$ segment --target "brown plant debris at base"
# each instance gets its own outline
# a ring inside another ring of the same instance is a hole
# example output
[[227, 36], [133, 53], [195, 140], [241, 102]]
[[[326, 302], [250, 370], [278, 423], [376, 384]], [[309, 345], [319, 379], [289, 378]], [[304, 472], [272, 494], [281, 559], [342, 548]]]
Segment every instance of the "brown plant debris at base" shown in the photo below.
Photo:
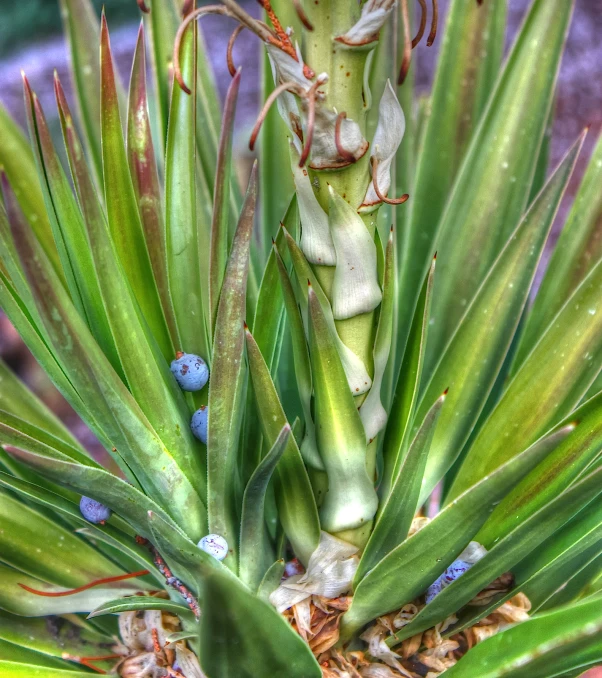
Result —
[[[367, 646], [364, 651], [346, 651], [335, 647], [339, 639], [339, 626], [342, 614], [349, 608], [352, 599], [348, 596], [331, 599], [314, 595], [284, 611], [284, 616], [311, 648], [322, 668], [322, 678], [436, 678], [456, 663], [473, 646], [512, 625], [526, 620], [531, 606], [529, 599], [523, 593], [518, 593], [491, 613], [469, 628], [455, 634], [448, 632], [459, 619], [452, 615], [434, 627], [405, 640], [392, 650], [385, 641], [408, 624], [425, 606], [423, 598], [405, 605], [399, 610], [379, 618], [360, 636]], [[512, 575], [506, 574], [496, 580], [470, 602], [469, 606], [483, 606], [489, 604], [493, 596], [509, 590], [513, 583]]]

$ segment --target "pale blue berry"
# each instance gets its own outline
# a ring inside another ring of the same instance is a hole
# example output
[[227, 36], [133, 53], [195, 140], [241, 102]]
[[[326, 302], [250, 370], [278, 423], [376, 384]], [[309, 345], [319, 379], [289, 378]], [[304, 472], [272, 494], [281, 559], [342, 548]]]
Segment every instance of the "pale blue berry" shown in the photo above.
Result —
[[209, 377], [209, 371], [206, 363], [201, 357], [194, 354], [190, 354], [179, 352], [176, 355], [176, 359], [171, 362], [171, 370], [182, 390], [192, 392], [201, 390], [207, 382]]
[[92, 523], [99, 524], [104, 524], [111, 516], [111, 510], [103, 504], [88, 497], [82, 496], [80, 502], [80, 511], [85, 519]]
[[209, 534], [201, 539], [198, 544], [198, 548], [199, 548], [220, 561], [224, 560], [228, 553], [228, 544], [225, 538], [217, 534]]
[[195, 437], [205, 444], [207, 444], [208, 416], [208, 406], [201, 406], [193, 415], [191, 421], [191, 430]]

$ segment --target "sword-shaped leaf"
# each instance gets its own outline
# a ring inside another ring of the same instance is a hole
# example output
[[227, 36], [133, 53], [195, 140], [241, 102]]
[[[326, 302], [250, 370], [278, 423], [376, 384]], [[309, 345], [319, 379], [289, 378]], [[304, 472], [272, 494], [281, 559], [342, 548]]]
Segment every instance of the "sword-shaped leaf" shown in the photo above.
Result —
[[207, 306], [208, 296], [203, 290], [200, 259], [209, 249], [209, 242], [200, 242], [197, 221], [194, 96], [194, 63], [196, 52], [196, 28], [187, 30], [182, 42], [181, 55], [182, 73], [185, 80], [193, 85], [193, 96], [188, 96], [177, 84], [172, 89], [167, 137], [165, 164], [165, 189], [167, 266], [170, 290], [181, 344], [178, 348], [183, 351], [200, 355], [209, 362], [211, 341], [209, 315]]
[[407, 453], [401, 464], [390, 492], [379, 507], [379, 512], [375, 527], [365, 548], [354, 581], [358, 584], [367, 572], [407, 538], [414, 516], [416, 515], [424, 471], [431, 443], [445, 398], [444, 393], [433, 405], [410, 445]]
[[431, 336], [426, 359], [427, 372], [433, 368], [448, 340], [527, 205], [538, 155], [553, 99], [555, 82], [573, 5], [571, 0], [534, 0], [464, 158], [439, 227], [437, 249], [439, 253], [438, 272], [433, 300]]
[[[204, 605], [200, 623], [200, 660], [202, 668], [209, 675], [225, 678], [255, 678], [261, 675], [268, 675], [277, 678], [321, 678], [321, 670], [309, 647], [283, 617], [268, 603], [253, 595], [241, 585], [215, 572], [203, 580], [202, 597]], [[222, 643], [227, 636], [229, 643]]]
[[499, 539], [484, 556], [467, 571], [446, 587], [401, 630], [396, 635], [396, 643], [428, 628], [441, 621], [467, 603], [489, 584], [506, 572], [510, 571], [513, 566], [561, 527], [599, 495], [601, 491], [602, 468], [599, 468], [520, 523], [515, 529]]
[[[151, 123], [149, 115], [146, 80], [145, 39], [144, 29], [141, 23], [135, 51], [129, 92], [127, 126], [127, 151], [130, 170], [154, 277], [173, 344], [179, 345], [176, 322], [168, 284], [165, 233], [163, 206], [157, 166], [151, 131]], [[169, 5], [169, 3], [156, 3], [160, 5]]]
[[305, 420], [305, 432], [300, 448], [301, 453], [307, 465], [318, 470], [325, 470], [317, 446], [315, 424], [311, 407], [312, 389], [312, 378], [309, 351], [303, 323], [294, 292], [286, 267], [275, 244], [273, 251], [277, 264], [281, 287], [291, 335], [296, 382]]
[[602, 184], [602, 135], [595, 148], [566, 223], [561, 233], [547, 267], [546, 272], [532, 307], [529, 312], [514, 362], [515, 372], [522, 363], [552, 320], [576, 288], [602, 256], [602, 239], [600, 235], [602, 227], [602, 192], [599, 188]]
[[[403, 341], [411, 323], [417, 298], [435, 248], [437, 230], [455, 178], [496, 81], [501, 64], [506, 26], [506, 0], [479, 4], [470, 1], [454, 0], [450, 6], [445, 32], [423, 134], [415, 130], [415, 146], [422, 136], [420, 152], [415, 151], [414, 157], [406, 159], [406, 145], [412, 142], [412, 126], [408, 125], [408, 131], [398, 154], [398, 169], [403, 169], [411, 162], [416, 162], [415, 177], [406, 175], [395, 195], [408, 192], [411, 198], [406, 209], [397, 209], [399, 241], [400, 280], [399, 288], [405, 292], [399, 299], [400, 331]], [[411, 83], [407, 78], [399, 90], [400, 101], [407, 114], [413, 106]], [[403, 99], [410, 83], [410, 97], [406, 104]], [[402, 226], [398, 221], [403, 218], [408, 222]], [[408, 185], [410, 178], [415, 180], [414, 186]]]
[[575, 482], [596, 460], [602, 448], [602, 393], [570, 414], [564, 428], [575, 428], [568, 437], [560, 443], [542, 463], [522, 480], [501, 502], [478, 535], [477, 540], [487, 548], [497, 539], [502, 537]]
[[111, 334], [101, 296], [83, 218], [53, 145], [49, 129], [38, 98], [31, 90], [27, 78], [23, 76], [24, 92], [29, 130], [48, 213], [72, 301], [113, 366], [118, 369], [119, 363], [114, 340]]
[[45, 252], [57, 270], [60, 268], [59, 258], [45, 206], [44, 198], [38, 182], [32, 181], [32, 177], [36, 176], [36, 166], [32, 151], [26, 139], [20, 129], [10, 117], [5, 109], [0, 104], [0, 163], [14, 191], [16, 200], [40, 242]]
[[446, 507], [428, 524], [403, 542], [367, 573], [355, 590], [351, 607], [343, 616], [342, 633], [344, 637], [349, 637], [366, 623], [378, 616], [399, 608], [425, 591], [465, 547], [483, 524], [494, 507], [515, 483], [534, 467], [549, 453], [550, 443], [544, 440], [498, 468], [491, 474], [473, 486]]
[[[372, 386], [359, 411], [366, 435], [367, 442], [370, 443], [386, 425], [388, 415], [382, 403], [382, 396], [381, 391], [393, 340], [395, 283], [394, 238], [392, 228], [387, 243], [384, 264], [382, 302], [380, 307], [378, 324], [374, 344], [373, 354], [374, 364], [374, 374]], [[379, 242], [377, 249], [382, 247]], [[391, 364], [390, 369], [394, 369]]]
[[100, 109], [104, 194], [110, 232], [119, 258], [144, 316], [165, 358], [172, 357], [173, 349], [162, 308], [145, 239], [135, 191], [129, 168], [121, 123], [115, 72], [111, 51], [107, 23], [103, 13], [101, 24], [101, 86]]
[[[544, 245], [583, 142], [583, 135], [572, 147], [509, 239], [465, 313], [432, 375], [418, 409], [418, 421], [444, 389], [449, 388], [448, 401], [433, 442], [421, 498], [425, 498], [451, 465], [466, 442], [474, 426], [498, 375], [522, 314]], [[524, 441], [521, 437], [522, 450], [536, 438]], [[504, 446], [508, 431], [504, 429]]]
[[252, 475], [245, 489], [242, 506], [240, 537], [240, 550], [241, 560], [239, 570], [239, 575], [243, 582], [252, 590], [256, 590], [273, 561], [264, 516], [266, 493], [273, 472], [280, 460], [286, 448], [291, 430], [289, 425], [285, 424], [269, 452], [261, 461]]
[[482, 477], [518, 452], [520, 448], [536, 439], [559, 420], [567, 416], [579, 402], [599, 372], [602, 358], [602, 309], [600, 305], [600, 292], [602, 288], [602, 261], [595, 267], [572, 295], [515, 376], [469, 450], [450, 491], [450, 496], [455, 496], [478, 478]]
[[115, 341], [121, 366], [130, 391], [175, 462], [202, 498], [206, 494], [206, 474], [204, 460], [200, 454], [200, 446], [190, 431], [188, 408], [181, 390], [174, 379], [136, 300], [110, 235], [106, 218], [97, 197], [83, 158], [82, 151], [64, 95], [57, 81], [57, 95], [62, 126], [74, 183], [83, 208], [94, 265], [110, 329]]
[[238, 527], [235, 507], [238, 479], [237, 474], [238, 448], [243, 409], [246, 371], [244, 363], [244, 322], [246, 311], [246, 295], [249, 266], [249, 253], [254, 222], [257, 188], [257, 166], [254, 165], [226, 270], [218, 307], [213, 349], [213, 366], [209, 389], [208, 443], [207, 451], [208, 467], [208, 506], [210, 531], [224, 537], [232, 550], [232, 556], [225, 562], [236, 572], [238, 564]]
[[231, 82], [226, 97], [222, 123], [214, 185], [213, 211], [211, 231], [210, 262], [209, 287], [211, 324], [212, 334], [215, 329], [216, 318], [220, 295], [228, 258], [230, 210], [230, 181], [232, 174], [232, 140], [238, 93], [241, 77], [240, 67]]
[[321, 525], [324, 530], [335, 533], [360, 527], [369, 523], [376, 513], [378, 502], [372, 479], [367, 474], [367, 446], [364, 428], [352, 395], [347, 386], [347, 380], [330, 327], [313, 287], [309, 287], [308, 298], [310, 357], [315, 398], [316, 434], [319, 452], [328, 475], [328, 487], [320, 512]]
[[403, 356], [385, 432], [383, 451], [384, 463], [384, 474], [381, 491], [381, 497], [387, 497], [393, 481], [397, 474], [406, 452], [418, 403], [426, 341], [428, 334], [428, 321], [430, 310], [436, 262], [436, 255], [432, 261], [430, 269], [424, 281], [414, 314]]
[[561, 608], [549, 614], [538, 616], [519, 625], [503, 631], [479, 644], [454, 666], [445, 671], [452, 678], [548, 678], [553, 670], [553, 676], [576, 676], [590, 666], [602, 661], [602, 642], [597, 640], [602, 629], [602, 608], [599, 599], [582, 603], [569, 609]]
[[63, 486], [90, 497], [106, 505], [116, 513], [123, 516], [138, 534], [149, 537], [147, 514], [150, 509], [159, 514], [173, 526], [175, 525], [163, 509], [158, 506], [152, 499], [123, 480], [103, 469], [51, 458], [28, 450], [13, 449], [9, 452], [13, 457]]
[[[320, 523], [310, 482], [294, 436], [289, 436], [285, 450], [275, 470], [275, 490], [279, 518], [296, 554], [306, 564], [311, 554], [317, 546], [320, 538]], [[246, 336], [249, 367], [258, 406], [258, 413], [267, 445], [273, 446], [287, 421], [265, 361], [253, 337], [247, 328]]]

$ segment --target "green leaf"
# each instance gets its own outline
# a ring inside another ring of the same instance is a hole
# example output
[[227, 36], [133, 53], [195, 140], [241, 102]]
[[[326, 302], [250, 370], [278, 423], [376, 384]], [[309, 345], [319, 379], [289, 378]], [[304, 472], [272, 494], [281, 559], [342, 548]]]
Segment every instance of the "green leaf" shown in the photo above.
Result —
[[[143, 27], [141, 24], [135, 51], [130, 84], [127, 123], [127, 145], [128, 161], [154, 277], [173, 345], [179, 344], [175, 317], [168, 283], [166, 251], [166, 239], [162, 200], [150, 122], [146, 82], [145, 40]], [[161, 11], [160, 6], [165, 5], [169, 7], [168, 3], [157, 3], [156, 11]]]
[[37, 590], [52, 592], [57, 592], [57, 586], [39, 580], [0, 564], [0, 609], [20, 616], [35, 617], [76, 613], [82, 612], [86, 613], [107, 601], [114, 599], [116, 595], [135, 595], [141, 592], [141, 584], [135, 580], [128, 580], [103, 586], [98, 586], [72, 595], [57, 597], [48, 597], [30, 593], [22, 589], [18, 584], [23, 584]]
[[271, 550], [264, 517], [266, 493], [273, 472], [280, 460], [286, 448], [291, 431], [290, 425], [285, 424], [269, 452], [264, 456], [251, 477], [245, 489], [242, 506], [240, 536], [240, 557], [239, 578], [252, 590], [256, 590], [272, 563]]
[[4, 410], [58, 438], [71, 446], [78, 447], [80, 446], [67, 428], [52, 412], [7, 366], [4, 361], [0, 360], [0, 410]]
[[[260, 218], [259, 241], [262, 250], [267, 254], [279, 222], [291, 198], [295, 193], [290, 163], [288, 137], [290, 133], [276, 106], [271, 106], [262, 125], [262, 130], [259, 140], [259, 157], [261, 170], [260, 193]], [[266, 50], [261, 55], [260, 68], [261, 88], [260, 101], [265, 101], [274, 88], [273, 71]], [[298, 25], [299, 21], [293, 5], [287, 0], [275, 0], [270, 4], [285, 27]], [[257, 329], [252, 327], [258, 342]], [[298, 30], [295, 35], [302, 35]]]
[[303, 323], [294, 292], [285, 264], [275, 244], [273, 251], [280, 279], [281, 290], [287, 315], [292, 343], [293, 360], [297, 387], [303, 411], [305, 427], [305, 433], [300, 447], [300, 451], [305, 462], [308, 466], [323, 471], [324, 466], [317, 447], [315, 424], [311, 407], [312, 389], [312, 378], [309, 351]]
[[[359, 411], [368, 443], [372, 441], [385, 426], [387, 422], [387, 412], [383, 406], [381, 393], [384, 377], [389, 361], [389, 356], [393, 340], [395, 296], [395, 271], [393, 231], [391, 227], [385, 255], [382, 300], [374, 344], [373, 354], [374, 364], [374, 373], [372, 386]], [[376, 250], [382, 250], [379, 243]], [[394, 369], [391, 364], [390, 369]]]
[[91, 674], [87, 671], [76, 671], [69, 669], [63, 669], [47, 667], [32, 664], [0, 660], [0, 668], [3, 678], [89, 678]]
[[[0, 306], [38, 362], [43, 368], [57, 388], [70, 404], [76, 409], [81, 406], [81, 400], [67, 376], [61, 364], [51, 350], [41, 334], [40, 328], [36, 325], [27, 309], [28, 305], [24, 303], [5, 276], [0, 272]], [[0, 204], [0, 229], [6, 224], [6, 217]]]
[[19, 644], [10, 643], [0, 639], [0, 654], [4, 662], [13, 662], [16, 664], [28, 664], [36, 666], [69, 670], [73, 666], [64, 660], [44, 655], [29, 649]]
[[372, 481], [368, 474], [366, 464], [367, 447], [364, 429], [352, 395], [347, 386], [347, 379], [327, 320], [313, 287], [308, 291], [309, 317], [309, 340], [315, 403], [315, 419], [318, 448], [328, 475], [328, 489], [319, 513], [323, 530], [333, 533], [356, 528], [368, 523], [374, 516], [379, 505]]
[[450, 491], [450, 496], [456, 496], [462, 489], [510, 458], [561, 419], [567, 416], [578, 403], [598, 373], [602, 354], [602, 310], [599, 305], [602, 282], [602, 263], [599, 263], [573, 294], [509, 385], [470, 449]]
[[[200, 623], [200, 638], [201, 644], [200, 659], [203, 670], [209, 675], [224, 678], [255, 678], [261, 675], [268, 675], [274, 678], [320, 678], [321, 670], [309, 647], [283, 617], [268, 603], [254, 596], [241, 586], [216, 573], [207, 577], [203, 582], [203, 612]], [[228, 637], [228, 644], [222, 641]]]
[[50, 458], [28, 451], [14, 449], [10, 453], [13, 457], [30, 466], [43, 475], [51, 478], [61, 485], [91, 497], [110, 507], [114, 511], [124, 517], [137, 533], [143, 536], [149, 536], [147, 521], [147, 512], [151, 510], [159, 514], [171, 524], [171, 520], [164, 511], [150, 498], [123, 480], [103, 469], [80, 465], [74, 463]]
[[[65, 653], [74, 656], [97, 656], [106, 653], [107, 644], [111, 642], [111, 638], [85, 628], [75, 625], [64, 620], [60, 623], [54, 624], [49, 620], [38, 618], [26, 618], [14, 615], [4, 611], [0, 615], [0, 639], [19, 646], [36, 652], [40, 664], [44, 665], [44, 659], [59, 658]], [[74, 666], [57, 661], [56, 666], [72, 667]]]
[[101, 24], [101, 129], [104, 191], [110, 232], [118, 255], [143, 314], [165, 357], [169, 357], [174, 354], [153, 273], [128, 162], [120, 118], [117, 89], [106, 18], [103, 13]]
[[280, 585], [286, 564], [282, 558], [272, 564], [265, 574], [261, 582], [257, 592], [257, 596], [266, 602], [269, 602], [269, 598], [271, 594]]
[[118, 365], [114, 341], [109, 328], [105, 310], [103, 306], [97, 278], [82, 216], [53, 145], [49, 129], [38, 98], [32, 91], [25, 76], [23, 81], [28, 123], [31, 138], [47, 208], [63, 269], [72, 301], [94, 336], [113, 365]]
[[5, 109], [0, 104], [0, 164], [10, 183], [20, 207], [35, 233], [37, 238], [56, 269], [60, 269], [59, 258], [47, 214], [43, 195], [38, 182], [32, 179], [37, 175], [35, 161], [30, 147], [20, 129], [10, 117]]
[[[400, 273], [399, 288], [404, 291], [399, 300], [400, 331], [402, 346], [411, 322], [417, 298], [433, 254], [436, 235], [453, 184], [498, 76], [503, 52], [506, 23], [506, 0], [484, 3], [479, 6], [475, 1], [455, 0], [451, 2], [431, 97], [420, 146], [405, 163], [415, 162], [417, 166], [410, 176], [403, 177], [396, 194], [410, 192], [409, 206], [397, 210], [397, 219], [406, 221], [398, 224]], [[400, 101], [410, 121], [414, 103], [411, 80], [406, 80], [399, 90]], [[409, 124], [398, 156], [398, 166], [412, 150], [404, 148], [412, 142], [412, 125]], [[418, 146], [419, 134], [416, 128], [414, 145]], [[410, 179], [414, 179], [414, 185], [408, 185]]]
[[[79, 117], [85, 141], [87, 154], [91, 161], [97, 184], [101, 187], [103, 174], [100, 124], [101, 114], [100, 87], [101, 78], [97, 47], [100, 43], [100, 27], [96, 12], [90, 0], [60, 0], [64, 31], [69, 42], [71, 61], [71, 71], [78, 108]], [[120, 81], [116, 80], [117, 97], [123, 99], [123, 91]]]
[[[438, 272], [433, 299], [432, 324], [426, 363], [428, 372], [433, 367], [469, 304], [527, 205], [538, 155], [553, 99], [555, 82], [573, 5], [569, 0], [534, 0], [464, 158], [439, 227], [437, 249], [439, 253]], [[428, 162], [438, 162], [433, 157]]]
[[80, 523], [83, 527], [77, 529], [78, 533], [92, 540], [101, 540], [122, 552], [129, 558], [135, 561], [143, 568], [148, 569], [163, 583], [163, 578], [159, 575], [147, 550], [137, 545], [132, 538], [133, 534], [126, 534], [116, 527], [121, 521], [113, 517], [110, 524], [102, 525], [93, 525], [84, 519], [75, 500], [79, 501], [79, 494], [74, 495], [74, 502], [52, 491], [40, 486], [14, 477], [0, 471], [0, 485], [15, 492], [28, 501], [39, 505], [56, 513], [60, 516], [65, 517], [75, 524]]
[[96, 466], [96, 464], [83, 448], [76, 441], [63, 441], [45, 430], [27, 422], [21, 418], [0, 409], [0, 439], [2, 443], [19, 447], [24, 446], [28, 449], [40, 452], [49, 456], [77, 462], [85, 465]]
[[343, 617], [342, 631], [343, 637], [349, 637], [366, 623], [376, 617], [399, 608], [425, 591], [463, 549], [484, 523], [492, 509], [516, 482], [539, 463], [549, 452], [547, 441], [542, 441], [498, 468], [445, 507], [432, 521], [403, 542], [368, 572], [355, 590], [352, 605]]
[[496, 595], [485, 605], [468, 605], [459, 616], [460, 620], [449, 633], [454, 634], [475, 624], [519, 592], [524, 593], [532, 603], [531, 615], [556, 591], [561, 588], [566, 588], [567, 581], [582, 570], [600, 551], [600, 537], [602, 533], [601, 510], [599, 503], [594, 501], [532, 551], [512, 568], [514, 584], [509, 591]]
[[[527, 518], [511, 532], [496, 541], [488, 553], [468, 570], [445, 588], [402, 629], [396, 635], [396, 643], [424, 630], [443, 620], [459, 608], [467, 603], [490, 583], [513, 567], [519, 561], [599, 495], [602, 490], [600, 483], [602, 476], [602, 467], [594, 472], [547, 504], [537, 512]], [[479, 539], [478, 533], [475, 539]]]
[[[296, 554], [302, 562], [307, 563], [311, 554], [318, 545], [320, 534], [320, 523], [310, 482], [294, 436], [289, 436], [285, 450], [275, 471], [275, 480], [274, 484], [278, 509], [278, 516]], [[247, 352], [250, 372], [256, 397], [263, 434], [267, 444], [273, 446], [287, 421], [265, 361], [253, 337], [247, 328], [246, 334]]]
[[68, 364], [70, 379], [77, 383], [78, 393], [94, 406], [94, 414], [80, 408], [80, 413], [91, 427], [102, 436], [103, 441], [109, 440], [109, 447], [121, 462], [122, 469], [134, 484], [140, 482], [151, 497], [170, 511], [184, 529], [195, 535], [204, 529], [204, 507], [196, 491], [160, 439], [87, 330], [67, 298], [67, 294], [55, 277], [45, 257], [27, 232], [15, 234], [17, 248], [47, 330], [52, 339], [53, 350], [61, 356], [63, 364]]
[[410, 445], [407, 454], [401, 463], [390, 492], [380, 506], [376, 524], [362, 555], [354, 580], [358, 584], [368, 571], [406, 539], [417, 509], [424, 471], [432, 440], [445, 398], [444, 393], [434, 404], [426, 416], [414, 439]]
[[93, 580], [124, 573], [88, 544], [49, 518], [13, 498], [4, 491], [0, 491], [0, 519], [2, 523], [2, 530], [0, 534], [0, 560], [14, 568], [46, 582], [69, 588], [86, 584]]
[[88, 616], [89, 619], [109, 614], [119, 614], [126, 611], [135, 610], [161, 610], [169, 612], [190, 622], [194, 622], [194, 616], [191, 612], [185, 605], [168, 600], [151, 596], [132, 596], [130, 597], [120, 598], [104, 603], [92, 611]]
[[200, 355], [210, 362], [209, 348], [211, 344], [208, 297], [201, 278], [200, 256], [204, 250], [208, 250], [209, 242], [201, 242], [197, 222], [197, 204], [195, 170], [195, 121], [194, 112], [195, 92], [194, 63], [196, 52], [196, 28], [187, 30], [182, 41], [181, 58], [182, 74], [186, 82], [192, 83], [193, 93], [190, 97], [177, 85], [172, 88], [165, 162], [165, 186], [167, 267], [171, 294], [181, 344], [178, 348], [186, 352]]
[[[582, 136], [572, 147], [507, 242], [472, 301], [434, 371], [418, 409], [418, 421], [424, 416], [426, 411], [443, 390], [449, 388], [448, 404], [442, 414], [440, 425], [433, 441], [432, 450], [427, 466], [421, 501], [427, 496], [451, 465], [466, 442], [493, 387], [521, 317], [544, 245], [583, 142]], [[515, 423], [520, 417], [504, 420], [504, 441], [498, 440], [498, 444], [506, 445], [508, 422], [512, 422], [512, 437]], [[520, 439], [521, 451], [536, 438]], [[472, 485], [478, 476], [472, 475]]]
[[384, 467], [384, 474], [381, 491], [381, 497], [388, 497], [393, 479], [397, 477], [400, 466], [404, 458], [409, 442], [418, 401], [426, 341], [428, 334], [428, 326], [436, 261], [436, 255], [432, 261], [429, 272], [425, 278], [415, 311], [403, 357], [388, 418], [383, 447]]
[[522, 480], [502, 501], [496, 508], [479, 534], [477, 540], [487, 548], [497, 539], [503, 536], [552, 499], [557, 496], [575, 482], [597, 458], [602, 448], [602, 393], [569, 415], [574, 424], [567, 423], [566, 429], [571, 427], [575, 429], [554, 449], [542, 463]]
[[206, 472], [198, 443], [190, 432], [188, 407], [181, 390], [174, 379], [135, 298], [110, 236], [108, 226], [85, 167], [81, 162], [81, 150], [66, 103], [59, 89], [59, 108], [72, 172], [85, 213], [88, 232], [102, 297], [122, 368], [130, 391], [172, 457], [192, 486], [198, 489], [198, 512], [204, 513], [203, 499], [206, 491]]
[[232, 172], [232, 139], [238, 93], [241, 77], [241, 69], [239, 68], [229, 86], [225, 101], [215, 176], [213, 211], [211, 231], [209, 287], [211, 323], [212, 335], [215, 329], [216, 318], [223, 281], [228, 259], [230, 183]]
[[[474, 647], [454, 666], [446, 670], [450, 678], [501, 678], [506, 675], [515, 678], [550, 678], [569, 670], [602, 660], [602, 643], [598, 640], [602, 626], [602, 610], [599, 601], [591, 601], [566, 609], [562, 608], [552, 613], [540, 616], [497, 634]], [[592, 650], [585, 662], [579, 655], [586, 650]]]
[[602, 182], [602, 137], [600, 137], [592, 155], [566, 223], [561, 233], [547, 267], [547, 270], [527, 319], [514, 362], [515, 370], [522, 364], [540, 337], [570, 296], [602, 256], [602, 240], [600, 236], [600, 226], [602, 218], [602, 194], [599, 189]]
[[223, 536], [233, 550], [228, 565], [236, 572], [238, 562], [238, 527], [235, 515], [236, 469], [239, 438], [243, 410], [245, 381], [244, 348], [244, 328], [246, 291], [249, 266], [249, 253], [253, 228], [257, 188], [257, 165], [253, 169], [227, 266], [219, 302], [214, 341], [213, 367], [209, 388], [208, 445], [207, 449], [208, 469], [208, 507], [210, 532]]
[[159, 134], [159, 147], [162, 155], [167, 135], [170, 101], [171, 80], [169, 71], [173, 56], [173, 47], [179, 19], [176, 9], [176, 3], [171, 1], [163, 2], [159, 0], [150, 6], [151, 11], [143, 14], [149, 39], [149, 46], [152, 81], [155, 100], [155, 109]]

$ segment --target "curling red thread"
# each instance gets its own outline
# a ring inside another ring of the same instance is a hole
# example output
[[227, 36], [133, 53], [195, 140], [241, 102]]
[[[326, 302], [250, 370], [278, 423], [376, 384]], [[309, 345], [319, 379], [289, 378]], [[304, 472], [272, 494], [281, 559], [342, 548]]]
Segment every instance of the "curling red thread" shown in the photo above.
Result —
[[46, 597], [62, 597], [72, 595], [97, 586], [105, 584], [117, 582], [133, 578], [144, 576], [150, 574], [149, 570], [142, 570], [136, 572], [117, 576], [99, 579], [82, 586], [64, 591], [58, 592], [53, 592], [37, 590], [19, 582], [18, 586], [27, 591], [33, 594]]

